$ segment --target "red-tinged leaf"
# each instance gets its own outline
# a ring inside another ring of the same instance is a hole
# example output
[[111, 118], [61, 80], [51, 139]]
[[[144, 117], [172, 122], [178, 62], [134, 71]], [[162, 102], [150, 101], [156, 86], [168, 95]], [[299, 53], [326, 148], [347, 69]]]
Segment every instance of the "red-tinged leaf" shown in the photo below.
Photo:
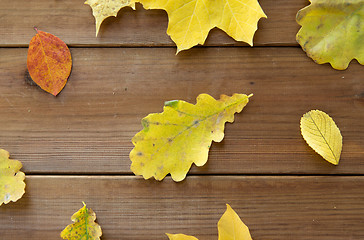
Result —
[[72, 66], [72, 61], [71, 54], [66, 44], [59, 38], [47, 32], [40, 31], [36, 29], [37, 33], [30, 41], [27, 60], [27, 65], [29, 73], [33, 81], [39, 85], [44, 90], [56, 96], [64, 87], [70, 74]]

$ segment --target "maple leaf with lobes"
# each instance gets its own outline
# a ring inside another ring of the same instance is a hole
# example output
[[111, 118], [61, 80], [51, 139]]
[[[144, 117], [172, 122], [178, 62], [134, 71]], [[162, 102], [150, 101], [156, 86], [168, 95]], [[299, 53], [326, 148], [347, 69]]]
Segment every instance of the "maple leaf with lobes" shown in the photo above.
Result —
[[[139, 2], [143, 4], [144, 8], [149, 9], [161, 9], [166, 11], [169, 17], [169, 21], [167, 33], [177, 45], [177, 52], [188, 49], [198, 44], [204, 44], [210, 30], [216, 27], [221, 29], [237, 41], [244, 41], [252, 46], [254, 33], [257, 29], [257, 24], [260, 18], [266, 17], [257, 0], [217, 0], [213, 1], [209, 0], [176, 0], [172, 1], [168, 0], [128, 0], [118, 1], [118, 4], [112, 1], [100, 0], [89, 0], [84, 3], [91, 6], [96, 20], [96, 32], [98, 32], [102, 21], [109, 16], [116, 16], [116, 13], [120, 8], [128, 6], [134, 7], [135, 2]], [[102, 5], [102, 12], [100, 10]]]

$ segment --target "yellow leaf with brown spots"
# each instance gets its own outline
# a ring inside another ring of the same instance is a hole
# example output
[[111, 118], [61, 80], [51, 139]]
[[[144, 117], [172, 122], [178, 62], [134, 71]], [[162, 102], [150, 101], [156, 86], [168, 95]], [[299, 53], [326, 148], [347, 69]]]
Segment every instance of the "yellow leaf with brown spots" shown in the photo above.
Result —
[[96, 214], [90, 209], [86, 208], [86, 203], [82, 203], [85, 205], [70, 218], [74, 223], [69, 225], [62, 231], [60, 235], [61, 235], [62, 239], [75, 240], [100, 240], [102, 233], [101, 227], [95, 222], [96, 218]]
[[25, 181], [24, 183], [25, 175], [23, 172], [19, 171], [22, 167], [21, 162], [17, 160], [13, 160], [9, 159], [9, 153], [1, 148], [0, 151], [0, 207], [3, 203], [6, 204], [11, 201], [15, 202], [22, 197], [25, 192]]
[[200, 94], [195, 105], [179, 100], [170, 101], [166, 102], [162, 113], [158, 113], [150, 114], [142, 120], [143, 130], [138, 133], [133, 137], [132, 141], [135, 146], [130, 153], [130, 158], [132, 162], [131, 169], [136, 175], [141, 175], [146, 179], [153, 177], [157, 180], [162, 180], [166, 175], [170, 173], [174, 181], [183, 181], [193, 162], [198, 166], [202, 166], [207, 162], [209, 149], [211, 145], [212, 141], [219, 142], [224, 138], [224, 132], [225, 122], [233, 122], [235, 113], [241, 112], [244, 107], [248, 102], [250, 96], [243, 94], [235, 94], [231, 97], [222, 94], [220, 100], [216, 100], [208, 94]]
[[134, 1], [128, 0], [88, 0], [84, 3], [91, 7], [93, 12], [93, 15], [96, 21], [96, 35], [97, 37], [102, 22], [107, 18], [112, 16], [116, 17], [119, 10], [124, 7], [129, 6], [135, 9], [135, 5]]

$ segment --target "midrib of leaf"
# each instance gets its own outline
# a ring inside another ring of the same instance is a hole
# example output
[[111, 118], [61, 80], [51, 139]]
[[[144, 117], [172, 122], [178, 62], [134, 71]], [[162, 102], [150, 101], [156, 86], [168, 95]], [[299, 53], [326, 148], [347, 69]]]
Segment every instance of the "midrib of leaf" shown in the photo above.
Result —
[[[195, 12], [196, 10], [197, 4], [199, 0], [195, 0], [195, 6], [193, 12], [191, 16], [191, 18], [189, 22], [189, 24], [184, 36], [183, 43], [185, 43], [186, 38], [187, 34], [189, 31], [193, 17], [195, 16]], [[201, 26], [200, 22], [198, 21], [199, 23], [200, 29], [200, 33], [202, 33]], [[197, 21], [198, 19], [198, 18], [196, 15]]]
[[[246, 33], [243, 28], [240, 24], [241, 23], [237, 20], [235, 15], [230, 5], [229, 0], [226, 0], [226, 4], [227, 4], [230, 10], [231, 14], [241, 30], [244, 34], [247, 39], [248, 37], [246, 34]], [[238, 2], [240, 3], [250, 8], [251, 8], [250, 6], [246, 5], [246, 4], [239, 1]], [[248, 25], [252, 27], [249, 23]], [[231, 21], [230, 19], [230, 23], [231, 25]], [[246, 21], [245, 23], [247, 24]], [[222, 18], [221, 19], [222, 21]]]
[[[197, 122], [199, 123], [193, 123], [192, 125], [188, 126], [180, 132], [174, 136], [169, 139], [175, 140], [173, 139], [175, 139], [179, 136], [185, 132], [190, 129], [197, 124], [210, 118], [233, 106], [241, 103], [245, 101], [246, 100], [245, 98], [241, 100], [231, 104], [227, 106], [220, 109], [214, 113], [210, 115], [209, 115], [202, 119]], [[154, 156], [163, 149], [169, 146], [165, 144], [163, 146], [155, 150], [155, 152], [149, 157], [151, 158]], [[190, 116], [202, 117], [203, 116], [194, 115], [181, 111], [177, 110], [179, 109], [171, 108], [174, 110], [180, 113]], [[248, 96], [247, 97], [248, 99], [253, 95], [251, 94]], [[165, 125], [167, 124], [162, 124]]]
[[86, 214], [85, 223], [85, 228], [86, 240], [90, 239], [89, 238], [88, 231], [88, 210], [86, 207], [86, 209], [85, 216]]
[[88, 217], [89, 217], [88, 213], [88, 209], [86, 207], [85, 209], [85, 215], [84, 213], [85, 221], [85, 225], [84, 223], [85, 227], [85, 233], [86, 234], [82, 235], [81, 239], [85, 236], [86, 236], [86, 240], [90, 239], [89, 238], [88, 231]]
[[[196, 123], [194, 122], [192, 125], [188, 126], [183, 130], [173, 137], [172, 139], [174, 139], [189, 129], [198, 124], [216, 115], [221, 113], [223, 111], [231, 107], [241, 103], [246, 100], [245, 98], [241, 100], [231, 104], [227, 106], [220, 109], [214, 113], [210, 115], [209, 115], [204, 118], [200, 120]], [[191, 115], [190, 114], [180, 111], [177, 112], [179, 112], [187, 115]], [[173, 109], [177, 111], [178, 110], [173, 108]], [[248, 96], [248, 97], [249, 98], [251, 95]], [[197, 114], [196, 116], [198, 116]]]
[[48, 73], [51, 77], [52, 81], [53, 79], [53, 77], [50, 70], [49, 64], [47, 58], [47, 56], [45, 52], [42, 40], [40, 36], [40, 33], [37, 33], [38, 36], [36, 37], [38, 37], [41, 44], [41, 48], [44, 56], [44, 60], [47, 66]]
[[309, 114], [310, 118], [314, 124], [321, 136], [324, 140], [326, 144], [330, 150], [333, 155], [335, 160], [337, 161], [337, 159], [334, 152], [333, 151], [331, 147], [324, 136], [314, 120], [311, 115], [310, 113], [310, 116]]

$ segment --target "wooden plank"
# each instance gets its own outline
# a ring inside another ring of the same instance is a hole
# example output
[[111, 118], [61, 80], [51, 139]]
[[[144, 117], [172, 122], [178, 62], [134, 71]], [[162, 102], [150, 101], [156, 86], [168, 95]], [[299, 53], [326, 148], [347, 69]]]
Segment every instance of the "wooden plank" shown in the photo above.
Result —
[[[0, 147], [10, 151], [14, 159], [22, 160], [26, 173], [130, 173], [129, 153], [132, 148], [131, 139], [142, 127], [139, 121], [149, 113], [161, 112], [165, 100], [180, 99], [194, 103], [198, 94], [207, 93], [217, 98], [221, 94], [254, 93], [251, 101], [241, 114], [236, 115], [235, 124], [226, 124], [225, 139], [220, 143], [213, 143], [208, 162], [204, 167], [191, 169], [193, 174], [364, 174], [364, 91], [364, 68], [354, 61], [347, 71], [337, 71], [326, 65], [316, 65], [298, 48], [198, 48], [175, 57], [173, 49], [148, 48], [114, 49], [107, 48], [89, 49], [71, 49], [74, 65], [69, 82], [58, 97], [53, 97], [34, 86], [30, 86], [24, 81], [27, 49], [0, 49], [0, 64], [4, 70], [0, 72], [0, 107], [2, 111], [0, 118]], [[342, 132], [344, 144], [340, 166], [334, 166], [326, 162], [306, 145], [300, 134], [299, 123], [301, 115], [312, 109], [323, 110], [333, 117]]]
[[[175, 46], [166, 33], [168, 21], [167, 14], [161, 10], [144, 10], [141, 5], [137, 5], [137, 12], [126, 8], [121, 10], [117, 18], [109, 18], [102, 25], [100, 32], [99, 37], [95, 39], [95, 21], [92, 15], [91, 8], [83, 3], [85, 1], [63, 0], [65, 1], [49, 0], [44, 0], [32, 1], [20, 0], [16, 1], [10, 0], [2, 0], [0, 8], [0, 27], [1, 31], [0, 46], [26, 46], [34, 35], [33, 27], [37, 26], [39, 29], [53, 33], [70, 45], [97, 46]], [[268, 18], [260, 20], [259, 25], [259, 29], [254, 39], [255, 45], [296, 45], [295, 36], [300, 26], [295, 21], [295, 16], [298, 10], [310, 3], [305, 0], [297, 0], [293, 1], [281, 0], [261, 0], [260, 3]], [[247, 46], [247, 44], [237, 43], [220, 30], [213, 30], [205, 45], [213, 46], [220, 45], [242, 45]]]
[[17, 202], [0, 207], [0, 231], [2, 240], [22, 239], [32, 240], [45, 239], [59, 239], [59, 234], [65, 226], [71, 223], [70, 216], [82, 206], [82, 200], [96, 212], [98, 221], [103, 230], [103, 239], [134, 239], [138, 240], [167, 239], [164, 233], [183, 233], [196, 236], [201, 240], [217, 239], [217, 222], [225, 210], [225, 204], [229, 203], [251, 230], [253, 240], [270, 239], [274, 240], [287, 239], [305, 240], [312, 239], [322, 240], [343, 239], [360, 240], [364, 238], [364, 223], [363, 219], [364, 209], [364, 177], [190, 177], [177, 185], [169, 178], [161, 183], [133, 177], [118, 177], [38, 176], [29, 176], [27, 180], [27, 191], [23, 198]]

